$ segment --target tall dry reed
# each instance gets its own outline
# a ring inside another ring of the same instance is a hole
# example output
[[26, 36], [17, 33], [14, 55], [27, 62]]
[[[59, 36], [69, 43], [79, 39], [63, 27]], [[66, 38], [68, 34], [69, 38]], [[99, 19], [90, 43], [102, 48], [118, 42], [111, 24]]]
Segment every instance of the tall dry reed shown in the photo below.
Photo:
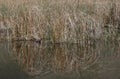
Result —
[[[2, 38], [10, 40], [46, 40], [52, 42], [62, 42], [81, 43], [85, 43], [85, 41], [94, 40], [100, 39], [105, 40], [111, 39], [114, 40], [119, 36], [120, 20], [120, 7], [119, 0], [100, 0], [102, 1], [96, 0], [60, 0], [33, 0], [20, 0], [22, 1], [17, 0], [13, 1], [9, 0], [2, 1], [4, 0], [0, 0], [0, 31], [2, 35], [0, 36], [1, 40]], [[5, 35], [6, 37], [3, 36]]]

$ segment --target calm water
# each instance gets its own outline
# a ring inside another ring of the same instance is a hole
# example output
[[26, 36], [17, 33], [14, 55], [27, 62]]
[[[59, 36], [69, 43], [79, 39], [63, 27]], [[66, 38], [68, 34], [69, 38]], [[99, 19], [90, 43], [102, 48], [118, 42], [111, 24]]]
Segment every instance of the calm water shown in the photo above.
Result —
[[1, 42], [0, 45], [0, 79], [120, 79], [120, 43], [108, 42], [107, 43], [103, 42], [97, 42], [90, 45], [86, 43], [84, 46], [82, 46], [78, 44], [41, 44], [33, 42], [17, 42], [11, 43], [5, 42]]

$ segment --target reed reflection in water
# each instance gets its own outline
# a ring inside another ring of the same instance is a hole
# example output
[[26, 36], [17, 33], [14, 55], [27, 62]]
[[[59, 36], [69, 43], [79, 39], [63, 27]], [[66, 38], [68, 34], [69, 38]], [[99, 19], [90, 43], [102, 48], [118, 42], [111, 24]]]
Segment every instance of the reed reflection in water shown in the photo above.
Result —
[[103, 42], [99, 41], [95, 43], [96, 42], [92, 42], [90, 43], [86, 42], [86, 44], [84, 46], [79, 44], [72, 44], [60, 43], [55, 44], [49, 43], [43, 43], [29, 42], [24, 42], [20, 41], [22, 42], [2, 43], [0, 45], [0, 79], [25, 79], [107, 79], [105, 78], [114, 79], [119, 79], [120, 77], [120, 62], [120, 43], [118, 42]]
[[100, 48], [99, 44], [93, 44], [92, 46], [89, 44], [85, 45], [87, 46], [82, 46], [78, 44], [58, 44], [41, 44], [33, 42], [15, 42], [13, 43], [12, 44], [13, 50], [13, 54], [19, 64], [23, 69], [25, 72], [32, 76], [45, 74], [50, 72], [62, 74], [75, 72], [80, 73], [78, 72], [82, 69], [84, 70], [89, 68], [94, 65], [98, 61], [100, 57], [101, 47]]

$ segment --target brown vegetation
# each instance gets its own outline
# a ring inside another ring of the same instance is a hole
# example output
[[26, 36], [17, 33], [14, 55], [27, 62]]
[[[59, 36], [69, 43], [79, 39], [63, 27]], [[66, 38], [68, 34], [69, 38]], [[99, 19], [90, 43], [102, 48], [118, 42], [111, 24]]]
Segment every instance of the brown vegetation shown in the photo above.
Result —
[[[0, 0], [0, 37], [1, 39], [16, 40], [45, 40], [53, 42], [65, 42], [80, 43], [85, 41], [86, 40], [95, 39], [93, 40], [99, 39], [106, 40], [110, 39], [114, 40], [115, 39], [119, 36], [120, 20], [120, 7], [119, 0], [11, 0]], [[5, 30], [4, 31], [4, 32], [1, 31]]]

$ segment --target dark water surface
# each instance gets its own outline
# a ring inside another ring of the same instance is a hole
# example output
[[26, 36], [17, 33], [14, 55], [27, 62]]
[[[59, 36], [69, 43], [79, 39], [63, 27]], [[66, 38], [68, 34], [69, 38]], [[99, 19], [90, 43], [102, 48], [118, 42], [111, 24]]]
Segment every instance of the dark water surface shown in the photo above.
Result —
[[65, 43], [59, 44], [41, 44], [33, 42], [15, 42], [11, 43], [7, 42], [1, 42], [0, 45], [0, 79], [120, 79], [120, 43], [118, 42], [98, 42], [94, 43], [91, 45], [86, 43], [83, 47], [79, 44], [63, 44]]

